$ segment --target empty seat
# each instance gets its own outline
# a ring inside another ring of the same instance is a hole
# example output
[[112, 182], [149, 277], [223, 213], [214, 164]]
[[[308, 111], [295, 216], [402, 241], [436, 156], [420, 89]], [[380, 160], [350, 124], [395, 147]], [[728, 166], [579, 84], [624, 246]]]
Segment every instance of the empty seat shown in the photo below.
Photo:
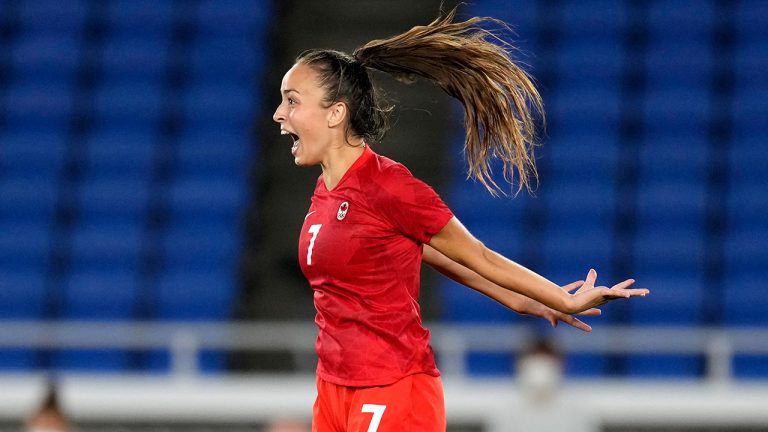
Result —
[[268, 21], [272, 15], [272, 1], [233, 0], [201, 0], [197, 11], [199, 30], [205, 34], [230, 33], [250, 34], [254, 28], [260, 28], [267, 25]]
[[705, 370], [705, 361], [702, 355], [688, 354], [636, 354], [627, 356], [626, 367], [627, 372], [630, 377], [649, 378], [683, 379], [698, 378], [703, 377]]
[[646, 93], [643, 103], [646, 127], [652, 132], [669, 130], [696, 131], [705, 129], [710, 120], [711, 106], [708, 88], [665, 87], [658, 89], [651, 89]]
[[92, 269], [101, 270], [107, 272], [111, 270], [129, 272], [137, 269], [141, 258], [142, 245], [144, 240], [143, 224], [126, 222], [120, 224], [105, 221], [91, 225], [82, 224], [74, 229], [72, 236], [72, 268], [88, 270]]
[[249, 82], [260, 73], [264, 59], [267, 55], [266, 47], [255, 46], [249, 38], [227, 35], [218, 35], [200, 39], [191, 45], [189, 53], [189, 72], [193, 82], [199, 85], [204, 83], [213, 84], [224, 82]]
[[[163, 77], [168, 66], [168, 49], [169, 39], [163, 32], [150, 35], [143, 33], [139, 36], [133, 35], [121, 37], [114, 37], [107, 40], [101, 52], [102, 69], [108, 80], [120, 79], [138, 81], [156, 82]], [[142, 91], [149, 91], [138, 88], [140, 96]]]
[[607, 0], [594, 0], [587, 2], [575, 0], [568, 0], [563, 3], [560, 15], [562, 30], [569, 38], [585, 35], [611, 36], [621, 34], [628, 22], [628, 15], [624, 3]]
[[191, 88], [184, 94], [184, 106], [187, 120], [194, 123], [217, 123], [221, 125], [246, 127], [250, 123], [253, 100], [253, 95], [249, 86], [238, 83], [236, 84], [227, 84], [205, 85]]
[[45, 33], [26, 35], [14, 44], [12, 52], [12, 60], [15, 73], [28, 79], [40, 82], [54, 81], [64, 85], [74, 83], [75, 75], [79, 66], [80, 46], [79, 34], [75, 33], [62, 35], [57, 35]]
[[176, 172], [182, 176], [192, 176], [196, 175], [211, 176], [231, 176], [238, 179], [244, 179], [248, 170], [253, 164], [254, 145], [245, 131], [227, 130], [191, 130], [179, 139], [176, 153], [177, 157]]
[[66, 131], [54, 129], [35, 128], [33, 129], [19, 129], [7, 131], [0, 133], [0, 140], [2, 144], [0, 148], [0, 166], [3, 170], [5, 176], [20, 178], [45, 178], [53, 180], [57, 180], [64, 163], [68, 147]]
[[26, 219], [0, 219], [0, 230], [3, 234], [0, 238], [0, 272], [7, 270], [19, 270], [38, 271], [42, 273], [46, 267], [51, 249], [52, 235], [51, 225], [47, 223], [36, 223]]
[[130, 125], [135, 123], [152, 124], [159, 120], [163, 107], [162, 91], [160, 87], [152, 83], [138, 81], [129, 83], [128, 82], [111, 85], [102, 86], [96, 93], [94, 102], [96, 115], [98, 120], [107, 123], [125, 124]]
[[724, 279], [723, 306], [723, 320], [726, 325], [759, 326], [768, 326], [768, 315], [766, 311], [768, 307], [768, 292], [765, 288], [766, 272], [762, 269], [752, 269], [739, 272], [729, 272], [728, 277]]
[[233, 272], [227, 270], [223, 271], [185, 271], [165, 273], [161, 276], [157, 294], [158, 310], [158, 318], [170, 320], [227, 320], [231, 315], [237, 290], [233, 278]]
[[123, 128], [102, 128], [93, 130], [86, 140], [85, 151], [86, 178], [112, 178], [116, 177], [142, 179], [148, 179], [151, 174], [157, 154], [163, 148], [159, 146], [153, 127], [140, 128], [121, 127]]
[[656, 89], [670, 87], [699, 88], [706, 89], [711, 83], [714, 65], [713, 52], [708, 36], [695, 39], [685, 38], [676, 38], [672, 41], [666, 40], [653, 40], [647, 49], [645, 59], [648, 84], [649, 88]]
[[153, 33], [162, 32], [171, 28], [175, 2], [164, 0], [112, 0], [107, 5], [107, 20], [111, 29], [116, 29], [121, 32], [130, 31], [145, 31], [149, 28]]
[[651, 295], [629, 303], [629, 321], [638, 324], [667, 325], [697, 325], [702, 323], [705, 304], [705, 288], [701, 270], [693, 271], [671, 267], [663, 268], [645, 265], [641, 262], [636, 267], [636, 274], [632, 275], [638, 282], [637, 286], [647, 288], [651, 291]]
[[42, 271], [28, 270], [22, 270], [0, 266], [0, 320], [19, 319], [39, 319], [43, 318], [46, 297], [45, 280], [45, 275]]
[[760, 73], [768, 68], [768, 44], [763, 40], [752, 40], [744, 38], [738, 40], [734, 50], [734, 55], [733, 64], [737, 88], [749, 88], [754, 85], [764, 90], [768, 85], [768, 78], [765, 73]]
[[714, 23], [715, 13], [714, 1], [710, 0], [693, 1], [685, 0], [655, 0], [650, 3], [647, 20], [651, 37], [675, 38], [683, 36], [700, 35], [708, 34], [712, 29]]
[[556, 61], [558, 83], [563, 86], [602, 86], [606, 83], [620, 82], [625, 66], [623, 41], [621, 35], [590, 38], [580, 37], [566, 40], [560, 48]]
[[6, 220], [15, 220], [33, 222], [42, 224], [51, 222], [57, 203], [57, 187], [53, 179], [35, 178], [5, 178], [0, 180], [0, 215]]
[[550, 117], [557, 123], [566, 129], [576, 125], [590, 124], [597, 128], [614, 128], [618, 123], [621, 116], [621, 101], [618, 83], [607, 82], [601, 87], [574, 87], [566, 88], [552, 96], [552, 102], [549, 109]]
[[[640, 148], [640, 171], [645, 178], [654, 179], [658, 182], [682, 183], [689, 182], [693, 183], [697, 181], [703, 183], [706, 179], [709, 160], [709, 139], [705, 131], [700, 131], [660, 133], [661, 131], [647, 135]], [[664, 186], [658, 185], [649, 190], [645, 190], [642, 192], [657, 193], [664, 193], [664, 199], [672, 198], [661, 190]]]
[[176, 178], [170, 187], [168, 203], [172, 218], [178, 220], [201, 219], [211, 219], [231, 221], [237, 218], [245, 202], [246, 194], [245, 184], [228, 177], [203, 177], [191, 176], [186, 178]]
[[149, 194], [149, 179], [133, 178], [101, 178], [82, 184], [78, 195], [80, 214], [80, 223], [110, 222], [125, 221], [137, 223], [143, 222], [146, 217], [150, 201]]
[[172, 224], [162, 237], [162, 244], [166, 266], [170, 268], [195, 270], [201, 268], [234, 270], [237, 255], [240, 251], [240, 242], [239, 231], [236, 226], [223, 220], [217, 222], [190, 224]]
[[52, 82], [46, 82], [24, 81], [15, 83], [9, 89], [6, 97], [7, 119], [12, 126], [21, 127], [28, 129], [41, 128], [56, 128], [63, 129], [67, 126], [73, 111], [73, 90], [70, 86]]
[[87, 7], [86, 3], [80, 0], [74, 0], [61, 3], [47, 0], [26, 0], [20, 3], [20, 20], [23, 24], [23, 28], [28, 31], [38, 31], [68, 33], [76, 33], [80, 31], [84, 25], [87, 11]]
[[505, 323], [520, 321], [520, 316], [502, 305], [478, 292], [445, 278], [441, 278], [438, 288], [441, 294], [441, 319], [447, 321], [455, 323], [484, 323], [488, 322]]

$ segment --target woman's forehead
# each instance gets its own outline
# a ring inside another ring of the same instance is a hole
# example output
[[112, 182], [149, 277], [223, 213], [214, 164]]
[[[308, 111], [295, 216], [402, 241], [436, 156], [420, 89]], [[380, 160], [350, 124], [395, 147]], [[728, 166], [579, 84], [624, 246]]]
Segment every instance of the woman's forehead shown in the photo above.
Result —
[[292, 90], [301, 94], [313, 93], [319, 89], [317, 72], [312, 68], [302, 63], [297, 63], [287, 71], [283, 78], [281, 86], [281, 92], [286, 92]]

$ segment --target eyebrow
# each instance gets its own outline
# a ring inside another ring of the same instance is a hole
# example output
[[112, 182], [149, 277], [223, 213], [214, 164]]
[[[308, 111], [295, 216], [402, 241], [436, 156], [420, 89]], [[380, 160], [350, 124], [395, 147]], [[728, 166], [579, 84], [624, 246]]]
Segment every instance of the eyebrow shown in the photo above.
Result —
[[287, 94], [291, 92], [295, 92], [295, 93], [299, 94], [301, 93], [294, 89], [286, 89], [282, 91], [283, 94]]

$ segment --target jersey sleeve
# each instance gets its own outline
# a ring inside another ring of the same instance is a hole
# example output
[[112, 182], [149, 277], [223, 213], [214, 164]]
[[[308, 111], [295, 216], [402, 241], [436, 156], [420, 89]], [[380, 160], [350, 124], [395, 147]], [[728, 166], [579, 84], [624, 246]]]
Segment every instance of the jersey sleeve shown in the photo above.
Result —
[[401, 233], [422, 243], [428, 243], [434, 235], [442, 229], [454, 215], [437, 193], [429, 185], [414, 177], [402, 164], [396, 164], [386, 169], [380, 183], [380, 210], [383, 217], [387, 220]]

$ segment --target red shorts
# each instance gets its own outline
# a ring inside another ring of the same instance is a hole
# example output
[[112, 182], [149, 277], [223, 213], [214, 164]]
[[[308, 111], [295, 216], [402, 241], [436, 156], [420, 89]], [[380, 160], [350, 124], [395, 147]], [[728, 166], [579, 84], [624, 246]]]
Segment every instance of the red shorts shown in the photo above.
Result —
[[391, 385], [376, 387], [349, 387], [332, 384], [317, 377], [318, 395], [313, 409], [312, 432], [446, 432], [446, 421], [443, 390], [440, 378], [421, 373], [405, 377]]

